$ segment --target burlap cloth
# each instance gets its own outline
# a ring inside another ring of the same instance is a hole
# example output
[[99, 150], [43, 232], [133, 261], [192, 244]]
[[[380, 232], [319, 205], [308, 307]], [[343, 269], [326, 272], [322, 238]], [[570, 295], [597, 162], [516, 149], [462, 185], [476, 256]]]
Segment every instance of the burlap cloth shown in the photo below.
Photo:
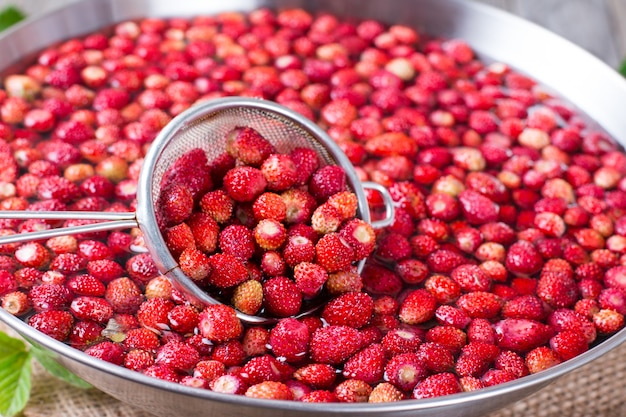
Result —
[[[559, 379], [554, 383], [525, 399], [515, 403], [485, 417], [619, 417], [626, 416], [626, 359], [626, 343], [606, 355]], [[33, 369], [33, 376], [31, 398], [24, 412], [24, 417], [151, 417], [152, 415], [135, 407], [123, 403], [95, 389], [83, 390], [65, 383], [52, 376], [35, 363]], [[7, 331], [6, 327], [0, 322], [0, 330]]]

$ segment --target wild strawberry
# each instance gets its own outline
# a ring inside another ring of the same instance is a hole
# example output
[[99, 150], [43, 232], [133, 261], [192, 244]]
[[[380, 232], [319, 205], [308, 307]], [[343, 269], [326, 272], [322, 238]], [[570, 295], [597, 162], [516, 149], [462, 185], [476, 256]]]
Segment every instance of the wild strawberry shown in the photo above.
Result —
[[265, 159], [261, 165], [260, 169], [267, 183], [267, 189], [278, 192], [285, 191], [290, 188], [296, 183], [298, 175], [296, 165], [289, 155], [285, 154], [278, 154], [274, 153]]
[[298, 224], [308, 222], [310, 219], [312, 214], [316, 207], [316, 202], [312, 195], [303, 190], [292, 188], [282, 193], [281, 196], [285, 204], [286, 208], [285, 222], [289, 224]]
[[125, 268], [127, 273], [130, 278], [140, 283], [146, 283], [156, 276], [158, 275], [158, 270], [151, 256], [146, 253], [142, 253], [133, 256], [126, 261]]
[[497, 316], [501, 309], [502, 303], [501, 299], [496, 295], [492, 293], [480, 291], [472, 291], [461, 296], [457, 301], [457, 306], [467, 313], [471, 318], [485, 318], [489, 319]]
[[111, 305], [103, 298], [86, 296], [80, 296], [73, 299], [70, 305], [70, 310], [77, 319], [91, 321], [102, 324], [107, 322], [113, 315], [114, 311]]
[[460, 265], [451, 271], [451, 278], [457, 282], [460, 286], [462, 291], [466, 292], [477, 291], [488, 291], [491, 287], [491, 279], [485, 274], [481, 268], [475, 265]]
[[518, 241], [512, 245], [507, 252], [506, 263], [507, 268], [516, 275], [532, 275], [539, 271], [543, 265], [543, 261], [541, 257], [537, 252], [536, 248], [530, 243], [526, 241]]
[[538, 282], [536, 291], [539, 298], [551, 306], [557, 308], [574, 306], [572, 305], [578, 300], [578, 289], [576, 283], [573, 278], [572, 278], [560, 273], [542, 272]]
[[372, 344], [357, 353], [346, 361], [343, 368], [343, 375], [347, 378], [361, 380], [371, 384], [376, 382], [382, 380], [384, 372], [386, 361], [384, 350], [380, 344]]
[[253, 232], [256, 244], [264, 250], [277, 250], [282, 246], [287, 236], [287, 232], [282, 223], [272, 219], [264, 219], [258, 222]]
[[164, 189], [171, 184], [178, 184], [186, 186], [191, 192], [195, 200], [212, 188], [212, 180], [207, 168], [207, 157], [203, 150], [198, 148], [194, 148], [179, 157], [168, 169], [163, 176], [161, 188]]
[[160, 298], [151, 298], [143, 302], [140, 306], [136, 314], [138, 320], [141, 325], [158, 333], [160, 333], [164, 330], [168, 330], [168, 315], [174, 306], [172, 302], [168, 300]]
[[374, 250], [376, 243], [376, 239], [374, 231], [370, 224], [367, 223], [360, 219], [352, 219], [347, 222], [340, 228], [339, 233], [342, 238], [348, 243], [355, 253], [354, 255], [355, 259], [363, 259], [369, 256]]
[[465, 332], [455, 327], [449, 326], [435, 326], [428, 330], [425, 337], [426, 341], [437, 343], [451, 350], [453, 353], [458, 354], [463, 346], [467, 343], [467, 340]]
[[340, 271], [338, 272], [329, 274], [328, 279], [325, 285], [327, 291], [332, 295], [336, 295], [355, 291], [360, 292], [363, 288], [362, 276], [355, 271]]
[[225, 375], [226, 371], [224, 364], [218, 361], [212, 360], [201, 360], [195, 364], [193, 371], [193, 376], [203, 379], [210, 383], [220, 376]]
[[401, 304], [399, 312], [399, 317], [402, 322], [409, 324], [418, 324], [423, 323], [431, 319], [434, 315], [437, 303], [435, 298], [429, 291], [422, 289], [418, 289], [409, 293]]
[[29, 299], [35, 311], [39, 312], [49, 310], [53, 310], [62, 309], [68, 306], [71, 301], [71, 294], [67, 287], [61, 284], [41, 284], [32, 287], [28, 293]]
[[244, 396], [255, 398], [261, 398], [277, 400], [293, 400], [293, 395], [288, 386], [283, 383], [274, 381], [264, 381], [249, 387], [245, 392]]
[[91, 356], [116, 365], [121, 365], [124, 361], [124, 357], [125, 353], [124, 350], [120, 344], [109, 341], [104, 341], [91, 346], [85, 350], [85, 353]]
[[372, 391], [373, 390], [370, 384], [358, 379], [349, 379], [342, 382], [334, 388], [334, 392], [339, 402], [353, 403], [360, 402], [367, 402]]
[[251, 359], [241, 367], [239, 374], [244, 380], [247, 383], [251, 385], [257, 384], [266, 381], [286, 381], [294, 370], [290, 365], [280, 361], [271, 355], [267, 354], [268, 355], [258, 356]]
[[345, 171], [340, 167], [336, 165], [327, 165], [314, 172], [309, 182], [309, 193], [319, 202], [323, 202], [333, 195], [346, 190], [346, 178]]
[[381, 264], [367, 263], [366, 264], [361, 275], [363, 287], [370, 293], [380, 295], [396, 295], [403, 289], [403, 283], [400, 277], [391, 270]]
[[302, 262], [312, 262], [315, 255], [315, 246], [311, 240], [303, 236], [295, 236], [288, 237], [287, 241], [283, 249], [282, 254], [284, 260], [286, 264], [293, 268], [298, 264]]
[[180, 375], [174, 370], [167, 366], [163, 365], [156, 365], [156, 364], [148, 367], [143, 370], [143, 374], [158, 379], [175, 383], [179, 383], [181, 379]]
[[546, 343], [551, 336], [552, 329], [548, 326], [542, 323], [533, 320], [523, 319], [505, 319], [495, 324], [498, 341], [498, 346], [502, 349], [508, 349], [520, 352], [527, 352]]
[[228, 374], [226, 374], [218, 377], [209, 383], [209, 386], [212, 391], [229, 394], [238, 394], [240, 395], [245, 393], [248, 387], [247, 385], [240, 376]]
[[235, 257], [235, 256], [223, 253], [217, 253], [209, 256], [209, 263], [212, 271], [209, 277], [210, 283], [220, 288], [224, 288], [233, 287], [243, 282], [248, 279], [248, 271], [242, 261]]
[[592, 317], [593, 322], [599, 334], [609, 334], [614, 332], [624, 327], [625, 320], [623, 315], [613, 310], [601, 309], [596, 313]]
[[270, 330], [269, 343], [273, 352], [278, 358], [282, 358], [289, 363], [300, 362], [304, 360], [308, 350], [310, 335], [308, 327], [303, 323], [293, 318], [284, 318], [279, 321], [274, 328]]
[[461, 205], [461, 209], [465, 217], [470, 224], [476, 224], [478, 225], [497, 221], [499, 209], [498, 205], [488, 198], [477, 192], [472, 190], [465, 190], [459, 194], [459, 201]]
[[193, 209], [194, 203], [193, 195], [189, 188], [181, 184], [175, 183], [162, 190], [157, 203], [157, 207], [161, 217], [167, 226], [173, 226], [186, 220], [191, 214]]
[[203, 252], [195, 248], [186, 248], [181, 254], [179, 258], [179, 265], [184, 274], [195, 281], [201, 281], [207, 277], [212, 272], [211, 264], [208, 256]]
[[[191, 214], [186, 223], [193, 237], [197, 249], [209, 254], [216, 250], [219, 231], [219, 227], [216, 221], [209, 215], [202, 212]], [[189, 244], [182, 250], [195, 250], [196, 248]], [[186, 231], [185, 227], [180, 229]]]
[[365, 148], [368, 153], [375, 156], [384, 157], [398, 155], [409, 157], [414, 157], [417, 152], [417, 146], [416, 142], [412, 137], [400, 132], [387, 132], [368, 139], [365, 143]]
[[125, 272], [123, 268], [116, 262], [112, 260], [106, 259], [101, 259], [99, 260], [89, 261], [87, 264], [87, 272], [92, 276], [98, 280], [106, 284], [113, 280], [113, 279], [121, 277]]
[[549, 342], [551, 348], [564, 361], [577, 356], [588, 350], [588, 345], [585, 336], [577, 332], [566, 330], [558, 333], [551, 338]]
[[264, 219], [272, 219], [281, 222], [285, 219], [286, 215], [287, 207], [281, 196], [275, 193], [267, 192], [259, 196], [254, 202], [252, 207], [255, 219], [258, 221]]
[[337, 231], [343, 220], [342, 215], [339, 209], [332, 205], [327, 203], [323, 203], [315, 209], [311, 217], [311, 225], [315, 231], [321, 235]]
[[103, 327], [97, 323], [89, 321], [80, 321], [75, 323], [69, 336], [68, 342], [73, 347], [77, 349], [84, 350], [89, 347], [104, 340], [104, 336], [102, 335]]
[[341, 295], [331, 301], [327, 304], [322, 312], [321, 317], [331, 325], [348, 326], [356, 328], [360, 328], [366, 325], [370, 322], [373, 312], [374, 304], [372, 299], [368, 294], [360, 292], [350, 292]]
[[361, 348], [361, 342], [358, 330], [351, 327], [343, 326], [335, 326], [331, 325], [317, 330], [313, 333], [310, 343], [310, 351], [312, 359], [316, 362], [333, 365], [342, 363]]
[[36, 242], [29, 242], [21, 245], [15, 252], [15, 259], [23, 266], [41, 269], [47, 266], [51, 258], [49, 251], [42, 245]]
[[233, 293], [232, 300], [233, 306], [238, 310], [244, 313], [253, 315], [259, 312], [263, 305], [263, 289], [261, 283], [252, 279], [243, 282], [236, 287]]
[[218, 223], [224, 223], [231, 218], [233, 211], [233, 201], [223, 190], [219, 189], [218, 190], [210, 191], [202, 196], [199, 203], [201, 210], [209, 215]]
[[69, 312], [61, 310], [48, 310], [36, 313], [28, 319], [28, 324], [37, 330], [59, 341], [64, 341], [69, 337], [74, 321], [73, 316]]
[[285, 277], [273, 277], [263, 283], [263, 290], [265, 306], [270, 314], [280, 317], [288, 317], [297, 314], [300, 310], [302, 303], [302, 293], [294, 282]]
[[123, 346], [128, 350], [137, 349], [154, 353], [161, 344], [158, 335], [151, 330], [144, 328], [129, 329], [123, 342]]
[[11, 314], [18, 317], [23, 315], [29, 312], [31, 308], [31, 305], [27, 294], [21, 291], [13, 291], [4, 293], [1, 297], [1, 307]]
[[314, 172], [316, 172], [319, 167], [320, 163], [317, 153], [312, 149], [300, 147], [296, 147], [289, 154], [296, 167], [297, 175], [297, 179], [295, 185], [304, 185], [308, 183]]
[[258, 169], [248, 166], [241, 166], [230, 169], [224, 177], [224, 188], [228, 196], [232, 199], [238, 202], [251, 202], [265, 191], [268, 184], [262, 172]]
[[237, 338], [243, 333], [243, 328], [241, 322], [237, 317], [234, 309], [228, 306], [222, 305], [212, 305], [207, 307], [200, 313], [199, 320], [199, 325], [200, 333], [207, 339], [218, 342], [222, 342]]
[[335, 272], [347, 269], [355, 259], [354, 258], [354, 251], [340, 235], [339, 233], [329, 233], [319, 239], [315, 246], [316, 253], [315, 262], [323, 267], [329, 272]]
[[298, 369], [294, 372], [294, 376], [297, 380], [305, 383], [315, 389], [326, 389], [332, 386], [336, 379], [337, 373], [334, 367], [327, 364], [313, 363], [304, 366]]
[[518, 296], [510, 300], [506, 301], [503, 305], [501, 315], [506, 318], [518, 318], [535, 320], [540, 321], [546, 317], [547, 313], [546, 309], [542, 301], [537, 296], [530, 294]]
[[165, 240], [165, 244], [175, 258], [178, 258], [183, 251], [188, 248], [193, 248], [197, 246], [191, 228], [187, 223], [181, 223], [166, 229], [163, 233], [163, 239]]
[[269, 156], [277, 151], [273, 145], [258, 132], [250, 127], [240, 127], [234, 129], [226, 135], [226, 151], [234, 158], [238, 159], [247, 165], [258, 166]]
[[155, 364], [169, 367], [169, 368], [180, 371], [189, 371], [199, 362], [200, 357], [196, 349], [182, 342], [174, 341], [170, 341], [158, 349], [156, 356]]
[[311, 298], [319, 294], [328, 279], [328, 272], [321, 266], [315, 263], [307, 262], [302, 262], [294, 266], [293, 273], [294, 282], [296, 286], [305, 298]]
[[409, 257], [412, 251], [409, 240], [402, 235], [394, 233], [388, 233], [379, 238], [377, 243], [376, 256], [384, 261], [391, 262], [398, 262]]
[[234, 256], [241, 260], [247, 260], [253, 256], [255, 249], [255, 245], [253, 232], [243, 225], [228, 225], [219, 234], [219, 246], [223, 254], [226, 254]]
[[413, 391], [413, 398], [419, 399], [426, 398], [433, 398], [457, 393], [461, 392], [461, 387], [457, 378], [454, 374], [446, 372], [429, 376], [417, 384]]

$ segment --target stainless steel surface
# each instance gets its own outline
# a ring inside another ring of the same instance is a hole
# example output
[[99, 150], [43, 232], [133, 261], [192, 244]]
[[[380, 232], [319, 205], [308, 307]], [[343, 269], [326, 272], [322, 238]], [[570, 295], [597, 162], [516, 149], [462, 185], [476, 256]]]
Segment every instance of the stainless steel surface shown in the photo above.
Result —
[[[456, 0], [391, 0], [386, 2], [355, 0], [327, 0], [315, 2], [280, 0], [274, 1], [234, 0], [227, 3], [159, 0], [95, 0], [76, 3], [75, 7], [58, 10], [37, 22], [30, 22], [17, 27], [0, 40], [0, 47], [4, 52], [0, 57], [0, 68], [5, 68], [50, 43], [99, 28], [124, 19], [145, 16], [185, 16], [229, 10], [247, 10], [260, 6], [299, 6], [326, 10], [342, 16], [371, 17], [390, 22], [412, 24], [431, 34], [466, 39], [482, 56], [507, 62], [553, 88], [593, 118], [621, 143], [626, 143], [626, 119], [621, 114], [626, 106], [626, 84], [611, 68], [572, 44], [532, 24], [491, 8]], [[540, 373], [482, 390], [426, 400], [412, 400], [383, 404], [310, 404], [265, 400], [219, 394], [161, 381], [97, 360], [39, 333], [1, 309], [0, 319], [31, 341], [49, 350], [60, 363], [98, 388], [119, 399], [161, 416], [183, 415], [190, 416], [255, 416], [259, 417], [336, 415], [391, 416], [480, 416], [527, 396], [566, 373], [599, 357], [623, 342], [626, 337], [625, 329], [580, 356]]]

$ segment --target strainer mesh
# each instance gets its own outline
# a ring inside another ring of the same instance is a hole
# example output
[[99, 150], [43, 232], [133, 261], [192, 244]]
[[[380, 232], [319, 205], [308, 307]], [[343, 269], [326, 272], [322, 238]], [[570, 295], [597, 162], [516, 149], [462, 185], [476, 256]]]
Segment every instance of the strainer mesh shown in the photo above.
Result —
[[325, 145], [317, 138], [292, 119], [281, 114], [272, 112], [266, 109], [247, 107], [231, 107], [214, 111], [187, 122], [176, 131], [162, 149], [159, 157], [153, 169], [151, 189], [152, 204], [156, 204], [159, 195], [162, 178], [170, 166], [179, 158], [191, 149], [196, 148], [202, 148], [210, 162], [226, 151], [226, 134], [236, 127], [252, 127], [274, 145], [279, 153], [287, 153], [297, 147], [305, 147], [313, 149], [319, 156], [322, 165], [339, 164], [328, 151]]

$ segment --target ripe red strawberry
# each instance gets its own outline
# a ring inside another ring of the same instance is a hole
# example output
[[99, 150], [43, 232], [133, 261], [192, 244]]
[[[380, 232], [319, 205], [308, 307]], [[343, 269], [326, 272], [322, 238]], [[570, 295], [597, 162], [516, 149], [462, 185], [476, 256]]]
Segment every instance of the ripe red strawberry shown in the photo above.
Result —
[[141, 304], [136, 314], [138, 320], [141, 325], [158, 333], [169, 329], [168, 322], [169, 324], [168, 315], [174, 306], [174, 304], [169, 300], [161, 298], [153, 298], [145, 301]]
[[401, 321], [408, 324], [418, 324], [423, 323], [429, 320], [434, 316], [437, 305], [436, 299], [431, 293], [424, 289], [420, 289], [409, 292], [401, 304], [400, 309], [398, 314]]
[[247, 280], [249, 276], [247, 269], [241, 260], [232, 255], [224, 253], [217, 253], [210, 256], [209, 260], [212, 272], [209, 277], [209, 281], [211, 284], [220, 288], [224, 288], [233, 287]]
[[347, 378], [361, 380], [371, 384], [382, 380], [386, 363], [385, 353], [381, 345], [375, 343], [358, 352], [347, 360], [343, 368], [343, 375]]
[[28, 324], [37, 330], [59, 341], [64, 341], [69, 337], [74, 321], [73, 316], [69, 312], [62, 310], [47, 310], [35, 314], [28, 319]]
[[146, 253], [142, 253], [135, 255], [128, 259], [125, 265], [126, 272], [130, 278], [140, 283], [146, 283], [159, 274], [158, 270], [150, 254]]
[[533, 320], [523, 319], [505, 319], [495, 324], [495, 329], [497, 336], [497, 345], [502, 349], [508, 349], [519, 352], [527, 352], [537, 347], [547, 343], [552, 334], [552, 330], [550, 326]]
[[333, 195], [346, 190], [347, 182], [345, 171], [340, 166], [334, 165], [327, 165], [314, 172], [308, 184], [308, 192], [319, 202], [323, 202]]
[[192, 231], [189, 225], [185, 223], [181, 223], [179, 224], [164, 230], [163, 235], [167, 247], [175, 258], [179, 257], [182, 252], [186, 249], [196, 247], [194, 236]]
[[113, 315], [114, 311], [111, 305], [103, 298], [87, 296], [78, 296], [71, 301], [70, 310], [77, 319], [85, 321], [91, 321], [102, 324], [106, 323]]
[[80, 274], [72, 277], [67, 280], [66, 284], [69, 289], [73, 291], [74, 294], [79, 295], [91, 296], [100, 297], [104, 295], [106, 287], [100, 280], [91, 275], [87, 274]]
[[[20, 245], [14, 254], [15, 260], [25, 267], [29, 267], [41, 269], [48, 265], [52, 256], [45, 247], [39, 243], [35, 242], [30, 242]], [[57, 259], [60, 255], [54, 258]]]
[[356, 218], [350, 220], [343, 225], [339, 231], [340, 236], [346, 241], [355, 252], [354, 257], [358, 260], [368, 257], [374, 250], [376, 246], [376, 236], [374, 230], [370, 224], [360, 219]]
[[475, 191], [471, 190], [465, 190], [459, 194], [458, 198], [461, 205], [461, 210], [467, 221], [471, 224], [478, 225], [498, 221], [499, 206], [490, 199]]
[[397, 262], [407, 258], [411, 255], [412, 251], [409, 241], [405, 236], [394, 233], [388, 233], [381, 236], [377, 241], [376, 256], [378, 258], [385, 262]]
[[525, 376], [529, 374], [529, 371], [522, 356], [512, 351], [504, 350], [506, 351], [501, 351], [495, 359], [495, 363], [494, 364], [496, 369], [505, 370], [509, 372], [517, 378]]
[[246, 355], [250, 357], [255, 356], [259, 356], [264, 354], [268, 352], [269, 336], [269, 330], [262, 327], [251, 327], [247, 328], [243, 337], [242, 345]]
[[264, 219], [258, 222], [253, 232], [256, 244], [264, 250], [278, 250], [284, 243], [287, 237], [287, 231], [283, 225], [283, 224], [273, 219]]
[[265, 191], [268, 184], [262, 172], [256, 168], [248, 166], [238, 166], [228, 171], [224, 177], [224, 189], [230, 198], [238, 202], [251, 202]]
[[199, 315], [196, 308], [187, 304], [181, 304], [174, 307], [168, 314], [169, 326], [172, 330], [184, 335], [188, 334], [192, 334], [198, 323]]
[[80, 321], [75, 323], [69, 336], [68, 342], [69, 342], [71, 346], [77, 349], [84, 350], [89, 347], [104, 340], [104, 337], [102, 333], [104, 329], [103, 326], [97, 323], [89, 321]]
[[250, 127], [237, 127], [226, 135], [226, 151], [234, 158], [240, 160], [243, 164], [253, 166], [259, 166], [272, 154], [276, 152], [275, 147], [257, 131]]
[[467, 342], [467, 338], [465, 333], [463, 330], [450, 326], [436, 326], [429, 329], [426, 333], [425, 337], [426, 341], [437, 343], [451, 350], [454, 354], [458, 354], [463, 346], [465, 346]]
[[227, 222], [231, 217], [233, 213], [234, 203], [232, 199], [228, 196], [224, 190], [218, 189], [219, 190], [210, 191], [203, 195], [199, 203], [201, 210], [209, 215], [217, 222], [221, 224]]
[[194, 281], [202, 281], [210, 274], [212, 270], [209, 258], [205, 253], [198, 249], [194, 248], [186, 248], [181, 254], [179, 258], [179, 265], [183, 273]]
[[562, 362], [556, 352], [546, 346], [540, 346], [528, 352], [525, 358], [525, 363], [530, 373], [534, 374], [550, 368]]
[[223, 305], [212, 305], [204, 308], [199, 317], [199, 323], [198, 327], [203, 337], [216, 342], [222, 342], [238, 338], [243, 332], [243, 327], [240, 320], [237, 318], [235, 310], [231, 307]]
[[329, 364], [314, 363], [303, 366], [294, 372], [294, 378], [299, 381], [303, 382], [315, 389], [327, 389], [331, 387], [335, 381], [337, 376], [337, 372], [335, 368]]
[[205, 380], [210, 383], [220, 376], [225, 375], [226, 371], [224, 364], [218, 361], [214, 360], [200, 360], [195, 366], [193, 370], [193, 376], [201, 378]]
[[364, 381], [357, 379], [349, 379], [342, 382], [335, 387], [334, 392], [339, 402], [352, 403], [363, 402], [367, 402], [373, 389], [370, 385]]
[[417, 399], [428, 398], [433, 398], [462, 392], [460, 384], [456, 376], [451, 373], [444, 372], [439, 374], [432, 375], [427, 377], [418, 383], [413, 391], [413, 398]]
[[368, 139], [365, 143], [365, 149], [369, 154], [380, 157], [384, 157], [398, 155], [409, 157], [414, 157], [418, 151], [416, 140], [402, 132], [386, 132]]
[[359, 331], [351, 327], [345, 326], [334, 326], [332, 325], [315, 330], [311, 338], [310, 345], [310, 352], [312, 360], [316, 362], [334, 365], [341, 364], [360, 349], [362, 345]]
[[183, 342], [175, 341], [170, 341], [158, 349], [156, 356], [155, 364], [166, 366], [172, 369], [185, 372], [191, 370], [200, 361], [200, 356], [195, 348]]
[[270, 314], [280, 317], [287, 317], [292, 316], [298, 313], [302, 305], [302, 293], [294, 282], [288, 278], [279, 276], [271, 278], [263, 283], [263, 290], [265, 306]]
[[159, 338], [156, 333], [146, 328], [129, 329], [123, 342], [123, 346], [128, 350], [137, 349], [150, 352], [156, 352], [157, 348], [161, 345]]
[[274, 354], [277, 358], [281, 358], [290, 363], [295, 363], [304, 361], [307, 355], [310, 337], [309, 329], [305, 324], [293, 318], [283, 318], [270, 330], [269, 343]]
[[172, 369], [167, 366], [154, 364], [143, 370], [143, 374], [151, 377], [175, 383], [179, 383], [181, 379], [180, 375], [176, 371]]
[[319, 294], [328, 278], [328, 273], [323, 267], [315, 263], [307, 262], [302, 262], [294, 266], [293, 275], [294, 281], [296, 286], [304, 298], [311, 298]]
[[163, 189], [172, 184], [178, 184], [186, 186], [191, 192], [195, 200], [210, 190], [213, 186], [211, 176], [207, 167], [207, 158], [205, 152], [201, 149], [195, 148], [190, 150], [178, 158], [168, 169], [163, 176], [161, 187]]
[[530, 295], [521, 295], [505, 302], [503, 305], [501, 315], [506, 318], [521, 318], [541, 321], [546, 317], [547, 313], [546, 309], [542, 301], [537, 296], [529, 294]]
[[253, 279], [250, 279], [238, 285], [233, 292], [232, 301], [233, 306], [238, 310], [244, 313], [253, 315], [258, 313], [261, 309], [263, 305], [263, 288], [261, 283]]
[[350, 326], [358, 329], [368, 324], [371, 320], [374, 308], [374, 303], [372, 299], [368, 294], [361, 292], [350, 292], [338, 296], [329, 302], [322, 311], [321, 316], [327, 323], [331, 325]]
[[315, 246], [316, 253], [315, 262], [322, 266], [329, 272], [335, 272], [348, 269], [354, 260], [354, 251], [341, 236], [340, 234], [335, 232], [324, 235], [318, 241]]
[[287, 265], [293, 268], [298, 264], [302, 262], [312, 262], [315, 255], [315, 247], [312, 241], [306, 237], [297, 235], [286, 238], [288, 239], [283, 249], [282, 254], [284, 260]]
[[116, 365], [122, 365], [124, 361], [124, 357], [125, 353], [123, 348], [120, 344], [109, 341], [103, 341], [86, 349], [84, 352], [91, 356]]
[[293, 368], [289, 365], [276, 359], [274, 356], [267, 354], [266, 355], [258, 356], [251, 359], [240, 368], [239, 374], [245, 382], [251, 385], [257, 384], [266, 381], [285, 381], [290, 377], [293, 372]]
[[392, 384], [383, 382], [376, 385], [370, 394], [368, 402], [373, 403], [385, 403], [403, 400], [406, 396]]
[[478, 291], [474, 291], [462, 295], [457, 301], [457, 306], [473, 318], [485, 318], [489, 319], [494, 318], [499, 314], [502, 306], [502, 300], [496, 295], [490, 292]]
[[340, 271], [338, 272], [329, 274], [328, 280], [326, 282], [325, 287], [329, 294], [336, 295], [354, 291], [359, 292], [363, 289], [363, 281], [361, 275], [355, 271]]
[[412, 391], [416, 385], [428, 375], [428, 370], [417, 353], [409, 352], [395, 355], [387, 362], [384, 372], [384, 380], [389, 382], [402, 391]]
[[574, 305], [578, 298], [578, 287], [575, 280], [566, 274], [547, 271], [546, 273], [542, 272], [538, 282], [536, 292], [538, 297], [552, 307], [557, 308], [570, 307]]
[[227, 374], [220, 376], [210, 382], [209, 386], [212, 391], [229, 394], [237, 394], [241, 395], [245, 393], [248, 387], [241, 377], [237, 375]]
[[278, 194], [270, 192], [267, 192], [260, 195], [254, 202], [252, 208], [254, 216], [257, 221], [264, 219], [272, 219], [281, 222], [285, 220], [287, 207], [282, 197]]
[[485, 274], [481, 268], [475, 265], [465, 265], [461, 265], [452, 270], [450, 277], [460, 285], [462, 291], [466, 292], [477, 291], [489, 291], [492, 283], [490, 278]]
[[271, 155], [266, 159], [263, 162], [260, 169], [267, 183], [267, 189], [278, 192], [285, 191], [295, 185], [298, 178], [298, 174], [296, 165], [289, 155], [285, 154], [275, 154], [277, 153]]
[[312, 149], [300, 147], [296, 147], [289, 154], [296, 166], [297, 174], [297, 179], [295, 185], [306, 185], [315, 171], [319, 168], [320, 162], [317, 153]]
[[66, 286], [59, 284], [43, 284], [33, 286], [28, 293], [29, 300], [35, 311], [39, 312], [49, 310], [54, 310], [66, 308], [71, 300], [71, 294]]
[[140, 349], [134, 349], [127, 352], [125, 356], [123, 365], [125, 368], [141, 372], [154, 365], [154, 354]]
[[381, 264], [367, 263], [366, 264], [361, 275], [363, 287], [370, 293], [378, 295], [390, 295], [395, 296], [403, 289], [403, 283], [400, 277], [391, 270]]
[[589, 349], [587, 340], [584, 334], [569, 330], [564, 330], [551, 337], [549, 343], [553, 351], [564, 361], [576, 357]]
[[115, 279], [108, 283], [104, 296], [116, 313], [125, 313], [129, 314], [136, 313], [143, 301], [143, 296], [140, 289], [134, 281], [126, 277], [121, 277]]
[[343, 220], [340, 210], [334, 206], [327, 203], [323, 203], [316, 208], [313, 213], [311, 219], [311, 225], [315, 231], [321, 235], [337, 231]]
[[416, 184], [410, 181], [398, 181], [387, 188], [394, 202], [396, 207], [404, 210], [411, 215], [412, 218], [417, 219], [421, 219], [425, 217], [427, 212], [427, 209], [424, 196]]
[[315, 198], [307, 191], [295, 188], [293, 188], [281, 193], [281, 197], [286, 205], [285, 223], [290, 224], [301, 224], [309, 221], [313, 212], [317, 206]]
[[281, 382], [271, 381], [265, 381], [251, 386], [246, 390], [244, 395], [248, 397], [269, 399], [276, 400], [293, 400], [293, 395], [288, 386]]
[[191, 214], [193, 210], [194, 202], [193, 195], [189, 188], [184, 185], [178, 183], [174, 183], [161, 190], [157, 204], [157, 208], [160, 216], [166, 226], [173, 226], [186, 220]]
[[523, 276], [537, 273], [543, 265], [543, 261], [536, 249], [531, 243], [521, 240], [510, 246], [507, 252], [506, 263], [507, 268], [514, 274]]

